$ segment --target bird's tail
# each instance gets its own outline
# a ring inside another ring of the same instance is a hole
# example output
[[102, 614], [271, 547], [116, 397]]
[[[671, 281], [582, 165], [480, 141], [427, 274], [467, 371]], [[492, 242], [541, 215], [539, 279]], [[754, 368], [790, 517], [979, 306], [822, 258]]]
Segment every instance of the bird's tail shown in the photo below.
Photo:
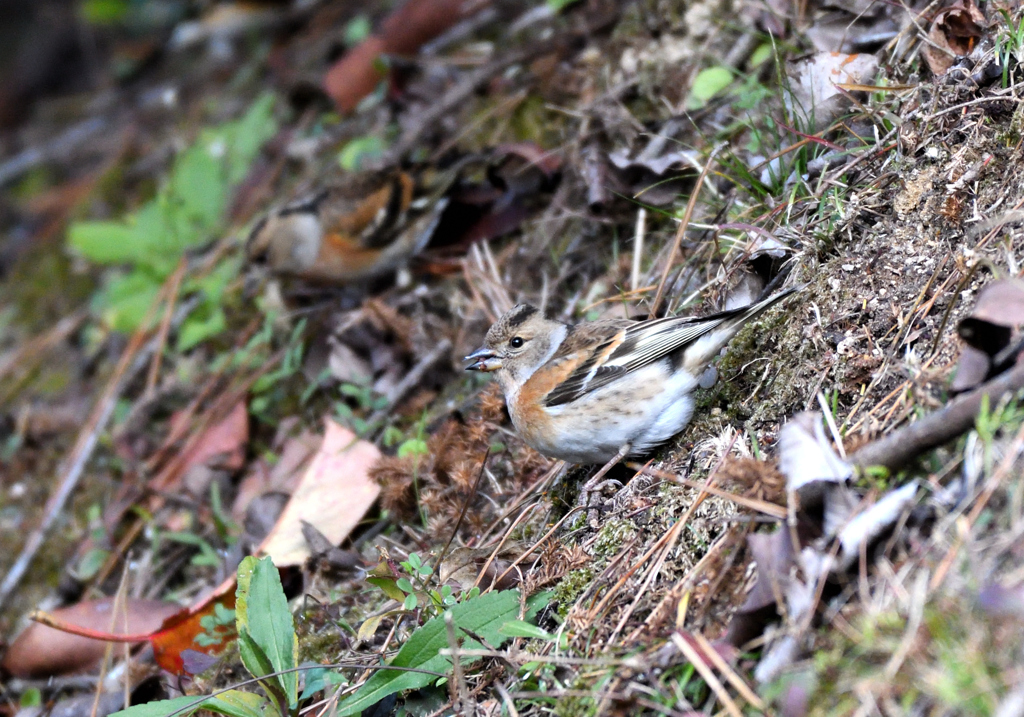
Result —
[[687, 347], [684, 356], [684, 366], [693, 373], [698, 374], [708, 365], [747, 322], [757, 317], [778, 303], [795, 293], [804, 290], [806, 283], [780, 292], [750, 305], [703, 317], [700, 320], [713, 323], [716, 318], [722, 320], [717, 325]]

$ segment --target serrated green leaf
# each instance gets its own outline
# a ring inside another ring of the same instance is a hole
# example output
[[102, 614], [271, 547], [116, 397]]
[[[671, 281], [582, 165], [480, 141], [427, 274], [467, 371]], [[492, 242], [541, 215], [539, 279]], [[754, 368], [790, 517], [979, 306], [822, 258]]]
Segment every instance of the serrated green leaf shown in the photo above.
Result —
[[[466, 636], [459, 628], [465, 628], [477, 634], [496, 648], [506, 639], [499, 632], [500, 627], [507, 622], [518, 617], [520, 600], [518, 590], [488, 593], [454, 606], [448, 611], [452, 616], [457, 636]], [[449, 646], [443, 614], [430, 620], [412, 634], [390, 664], [396, 667], [413, 668], [446, 674], [451, 666], [451, 658], [439, 654], [440, 650]], [[434, 682], [436, 676], [420, 672], [377, 670], [358, 691], [338, 705], [337, 717], [354, 714], [376, 703], [385, 697], [401, 690], [420, 688]], [[467, 637], [462, 645], [463, 649], [480, 649], [482, 645]], [[480, 658], [463, 657], [460, 662], [466, 666]]]
[[[277, 671], [289, 670], [297, 666], [297, 654], [298, 648], [293, 619], [284, 594], [278, 571], [269, 557], [258, 560], [250, 556], [243, 560], [238, 569], [238, 586], [236, 592], [236, 627], [239, 634], [239, 647], [242, 651], [244, 638], [251, 638], [253, 644], [245, 647], [254, 664], [250, 667], [248, 661], [245, 666], [258, 677]], [[269, 678], [278, 684], [289, 706], [294, 707], [297, 702], [298, 689], [298, 676], [294, 671]], [[265, 658], [260, 660], [260, 651]]]

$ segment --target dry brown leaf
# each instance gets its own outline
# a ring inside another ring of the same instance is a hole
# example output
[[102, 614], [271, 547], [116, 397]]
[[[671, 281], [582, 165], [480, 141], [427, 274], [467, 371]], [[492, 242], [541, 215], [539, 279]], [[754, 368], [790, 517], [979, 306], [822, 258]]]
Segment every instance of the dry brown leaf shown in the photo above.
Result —
[[[224, 419], [217, 423], [207, 426], [202, 436], [189, 451], [185, 459], [182, 474], [197, 466], [203, 465], [226, 470], [238, 470], [244, 465], [245, 449], [249, 439], [248, 411], [244, 402], [238, 402]], [[172, 432], [176, 427], [173, 417], [171, 422]]]
[[933, 74], [942, 75], [952, 66], [956, 58], [969, 55], [979, 38], [984, 37], [988, 23], [983, 14], [972, 0], [957, 0], [954, 4], [942, 10], [936, 15], [928, 34], [929, 43], [923, 46], [922, 53]]
[[298, 484], [300, 470], [317, 452], [322, 442], [321, 438], [311, 431], [305, 431], [299, 435], [286, 440], [274, 465], [269, 467], [263, 460], [257, 462], [239, 483], [238, 490], [232, 509], [232, 518], [239, 520], [243, 519], [252, 500], [262, 494], [269, 492], [292, 492]]
[[820, 52], [790, 64], [787, 71], [791, 79], [791, 97], [787, 98], [792, 113], [802, 117], [806, 126], [812, 127], [814, 131], [824, 128], [851, 106], [851, 99], [837, 86], [844, 84], [871, 84], [879, 66], [878, 59], [870, 54], [847, 54], [835, 52]]
[[952, 392], [961, 392], [971, 389], [1004, 371], [1014, 364], [1020, 351], [1020, 345], [1010, 345], [1014, 330], [1024, 325], [1024, 282], [1014, 279], [991, 281], [979, 293], [976, 303], [969, 316], [962, 320], [958, 326], [958, 333], [967, 345], [963, 349], [951, 387]]
[[[36, 622], [29, 625], [15, 640], [6, 653], [0, 666], [14, 676], [26, 678], [44, 678], [92, 670], [102, 658], [108, 643], [104, 641], [67, 633]], [[158, 629], [164, 620], [180, 611], [180, 606], [174, 603], [149, 600], [127, 600], [126, 613], [113, 614], [114, 599], [109, 598], [90, 600], [52, 611], [51, 615], [66, 623], [103, 633], [110, 632], [117, 635], [150, 633]]]
[[260, 549], [262, 554], [270, 556], [278, 567], [302, 565], [312, 554], [303, 533], [303, 521], [311, 524], [333, 544], [337, 545], [352, 531], [377, 499], [381, 487], [369, 477], [369, 472], [380, 456], [378, 449], [371, 443], [361, 440], [351, 431], [328, 419], [324, 438], [320, 449], [307, 469], [279, 521]]

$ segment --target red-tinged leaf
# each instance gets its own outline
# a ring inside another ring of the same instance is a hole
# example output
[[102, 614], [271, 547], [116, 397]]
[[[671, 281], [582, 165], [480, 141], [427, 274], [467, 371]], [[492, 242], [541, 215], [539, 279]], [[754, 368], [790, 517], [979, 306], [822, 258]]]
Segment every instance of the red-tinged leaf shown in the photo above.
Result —
[[334, 101], [339, 112], [348, 113], [354, 110], [362, 99], [371, 93], [383, 77], [379, 58], [384, 54], [407, 56], [416, 54], [421, 46], [457, 23], [488, 5], [488, 0], [408, 0], [382, 22], [379, 30], [347, 53], [327, 71], [324, 81], [325, 91]]
[[200, 622], [204, 617], [215, 614], [217, 605], [230, 609], [234, 609], [235, 593], [234, 595], [235, 578], [232, 577], [216, 589], [213, 594], [197, 605], [169, 617], [149, 638], [154, 650], [155, 660], [161, 668], [176, 675], [195, 674], [185, 667], [199, 665], [194, 655], [188, 655], [189, 665], [186, 666], [185, 651], [202, 653], [209, 656], [217, 656], [231, 639], [228, 633], [222, 642], [210, 645], [201, 645], [195, 641], [197, 637], [207, 631]]
[[416, 53], [422, 45], [439, 35], [455, 24], [489, 4], [485, 1], [473, 0], [409, 0], [382, 22], [380, 33], [390, 54], [409, 55]]
[[113, 599], [106, 599], [86, 601], [48, 613], [37, 612], [32, 617], [36, 622], [25, 629], [11, 645], [0, 664], [4, 670], [18, 677], [41, 678], [64, 675], [92, 669], [102, 658], [107, 642], [143, 642], [169, 616], [180, 610], [179, 606], [168, 602], [145, 600], [128, 600], [124, 613], [113, 614]]
[[385, 52], [384, 40], [378, 36], [371, 36], [347, 53], [329, 69], [324, 79], [324, 90], [334, 101], [339, 113], [346, 114], [352, 112], [363, 98], [371, 93], [384, 76], [381, 72], [378, 60]]
[[[239, 402], [224, 419], [217, 423], [207, 426], [202, 435], [189, 450], [184, 462], [182, 474], [197, 465], [209, 465], [227, 470], [237, 470], [245, 464], [245, 448], [249, 439], [248, 413], [244, 402]], [[172, 431], [176, 421], [172, 418]]]

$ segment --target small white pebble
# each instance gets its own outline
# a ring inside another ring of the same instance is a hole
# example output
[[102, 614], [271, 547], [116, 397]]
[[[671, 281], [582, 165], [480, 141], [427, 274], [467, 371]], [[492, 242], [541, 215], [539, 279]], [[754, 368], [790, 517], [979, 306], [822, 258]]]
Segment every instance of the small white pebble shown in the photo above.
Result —
[[19, 482], [12, 485], [9, 489], [9, 494], [10, 498], [17, 500], [23, 497], [26, 493], [27, 489], [24, 483]]
[[847, 272], [851, 272], [854, 270], [855, 266], [852, 264], [842, 264], [842, 269]]

